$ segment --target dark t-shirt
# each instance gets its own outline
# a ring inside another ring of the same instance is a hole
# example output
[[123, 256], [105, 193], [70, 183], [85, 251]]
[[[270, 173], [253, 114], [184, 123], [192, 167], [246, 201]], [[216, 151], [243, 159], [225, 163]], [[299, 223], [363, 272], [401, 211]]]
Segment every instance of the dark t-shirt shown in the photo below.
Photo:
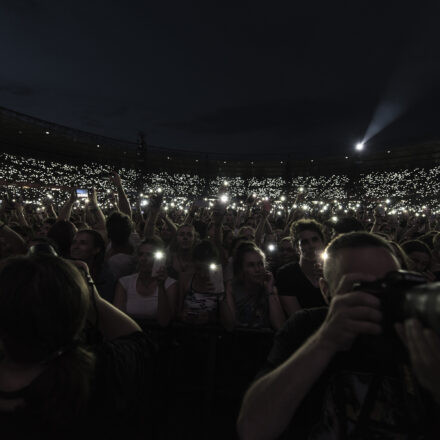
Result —
[[[437, 438], [429, 436], [424, 436], [423, 432], [434, 432], [432, 411], [434, 407], [430, 398], [419, 389], [411, 372], [407, 365], [407, 360], [397, 340], [381, 338], [358, 338], [350, 351], [338, 354], [311, 389], [299, 407], [281, 438], [286, 439], [384, 439]], [[274, 369], [288, 359], [320, 326], [324, 320], [327, 312], [326, 307], [299, 311], [291, 316], [276, 336], [266, 363], [257, 377], [261, 377]]]
[[[0, 396], [5, 399], [17, 397], [24, 400], [25, 406], [12, 412], [0, 411], [0, 424], [3, 433], [8, 439], [35, 438], [92, 438], [94, 433], [97, 438], [122, 438], [121, 435], [134, 434], [139, 428], [140, 410], [145, 421], [142, 425], [151, 430], [151, 407], [154, 403], [152, 382], [154, 371], [153, 363], [155, 348], [149, 338], [142, 332], [135, 333], [100, 344], [90, 349], [96, 354], [96, 366], [91, 395], [87, 409], [81, 417], [75, 418], [74, 422], [60, 422], [56, 427], [54, 422], [45, 422], [39, 413], [43, 403], [50, 403], [50, 389], [42, 403], [39, 390], [45, 371], [27, 387], [12, 393], [1, 391]], [[150, 432], [144, 432], [146, 439]]]
[[319, 287], [314, 287], [301, 270], [299, 263], [288, 263], [280, 268], [277, 273], [275, 282], [279, 296], [295, 296], [297, 299], [301, 307], [305, 309], [324, 306], [326, 305]]

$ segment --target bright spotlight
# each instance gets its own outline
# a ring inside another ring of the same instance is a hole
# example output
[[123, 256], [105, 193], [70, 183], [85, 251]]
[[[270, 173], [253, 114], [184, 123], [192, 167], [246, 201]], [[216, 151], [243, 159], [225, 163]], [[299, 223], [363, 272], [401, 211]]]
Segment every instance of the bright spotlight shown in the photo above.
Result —
[[362, 142], [358, 142], [360, 143], [357, 143], [355, 147], [357, 151], [359, 151], [363, 150], [364, 146], [364, 143]]

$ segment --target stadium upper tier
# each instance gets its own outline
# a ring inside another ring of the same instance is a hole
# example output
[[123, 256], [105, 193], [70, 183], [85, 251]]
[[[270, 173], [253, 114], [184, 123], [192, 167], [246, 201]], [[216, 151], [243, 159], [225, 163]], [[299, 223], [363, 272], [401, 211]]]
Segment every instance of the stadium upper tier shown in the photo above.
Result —
[[93, 161], [118, 167], [139, 168], [149, 172], [166, 171], [172, 173], [184, 173], [195, 174], [207, 177], [216, 175], [248, 177], [281, 177], [288, 178], [297, 175], [327, 175], [341, 172], [350, 175], [372, 171], [406, 169], [417, 167], [432, 167], [440, 164], [440, 141], [429, 141], [378, 152], [363, 152], [359, 154], [352, 153], [347, 156], [311, 158], [298, 160], [294, 153], [283, 155], [279, 154], [227, 156], [219, 152], [214, 154], [161, 148], [139, 143], [123, 141], [78, 130], [52, 123], [5, 109], [0, 108], [0, 143], [1, 151], [33, 157], [71, 163], [85, 163]]

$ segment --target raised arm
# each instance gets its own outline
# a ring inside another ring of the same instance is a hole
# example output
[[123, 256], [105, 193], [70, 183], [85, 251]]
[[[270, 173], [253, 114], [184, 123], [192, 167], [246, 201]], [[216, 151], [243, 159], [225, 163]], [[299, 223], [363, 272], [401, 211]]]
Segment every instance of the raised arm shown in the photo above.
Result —
[[120, 211], [125, 214], [132, 218], [132, 213], [131, 206], [128, 199], [123, 187], [121, 179], [118, 173], [114, 172], [110, 179], [111, 181], [115, 186], [117, 190], [118, 196], [118, 206]]
[[[142, 331], [138, 324], [132, 319], [120, 310], [101, 297], [98, 292], [95, 285], [91, 281], [89, 270], [87, 264], [81, 261], [70, 261], [76, 266], [77, 266], [90, 282], [89, 284], [93, 300], [90, 305], [88, 317], [88, 320], [93, 323], [97, 322], [98, 329], [106, 340], [112, 340], [116, 338], [128, 335], [135, 332]], [[93, 304], [96, 303], [96, 310]]]
[[87, 206], [88, 212], [93, 216], [94, 220], [93, 229], [98, 232], [106, 238], [106, 220], [104, 215], [98, 203], [96, 189], [92, 188], [90, 191], [89, 202]]
[[220, 256], [222, 257], [222, 261], [225, 261], [225, 253], [223, 247], [223, 226], [224, 218], [226, 211], [226, 206], [217, 203], [213, 210], [212, 217], [214, 224], [214, 243], [218, 251]]
[[13, 254], [16, 255], [24, 254], [27, 252], [27, 248], [25, 240], [17, 233], [8, 227], [6, 223], [0, 221], [0, 238], [4, 240], [8, 244], [11, 249]]
[[63, 221], [61, 220], [67, 221], [69, 220], [71, 215], [73, 206], [76, 200], [76, 193], [75, 189], [73, 189], [70, 194], [70, 196], [64, 204], [60, 209], [58, 214], [57, 221]]
[[46, 214], [48, 218], [53, 218], [57, 219], [57, 215], [53, 205], [51, 202], [47, 201], [44, 204]]
[[19, 224], [26, 227], [29, 227], [29, 224], [26, 218], [23, 204], [20, 202], [15, 202], [14, 206], [16, 215], [18, 220]]
[[170, 219], [166, 212], [162, 211], [160, 211], [160, 215], [162, 219], [166, 224], [173, 232], [174, 234], [176, 233], [178, 228], [177, 227], [175, 223]]
[[144, 230], [144, 238], [150, 238], [155, 235], [156, 226], [158, 218], [160, 213], [163, 197], [161, 194], [155, 194], [151, 199], [150, 207], [147, 220], [146, 219]]
[[270, 213], [271, 208], [271, 204], [268, 202], [263, 202], [262, 207], [262, 209], [260, 219], [258, 224], [257, 227], [255, 235], [255, 241], [258, 246], [261, 246], [266, 225], [267, 222], [268, 224], [268, 217]]
[[193, 203], [190, 208], [186, 217], [185, 216], [184, 224], [189, 224], [187, 225], [193, 224], [194, 218], [196, 213], [198, 209], [195, 203]]

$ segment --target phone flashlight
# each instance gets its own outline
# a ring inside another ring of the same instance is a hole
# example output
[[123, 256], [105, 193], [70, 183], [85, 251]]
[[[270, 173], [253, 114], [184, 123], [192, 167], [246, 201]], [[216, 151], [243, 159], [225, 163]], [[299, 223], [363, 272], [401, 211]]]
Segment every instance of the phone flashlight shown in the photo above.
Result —
[[225, 203], [224, 204], [228, 202], [228, 196], [226, 194], [222, 194], [220, 197], [220, 199], [221, 203]]

